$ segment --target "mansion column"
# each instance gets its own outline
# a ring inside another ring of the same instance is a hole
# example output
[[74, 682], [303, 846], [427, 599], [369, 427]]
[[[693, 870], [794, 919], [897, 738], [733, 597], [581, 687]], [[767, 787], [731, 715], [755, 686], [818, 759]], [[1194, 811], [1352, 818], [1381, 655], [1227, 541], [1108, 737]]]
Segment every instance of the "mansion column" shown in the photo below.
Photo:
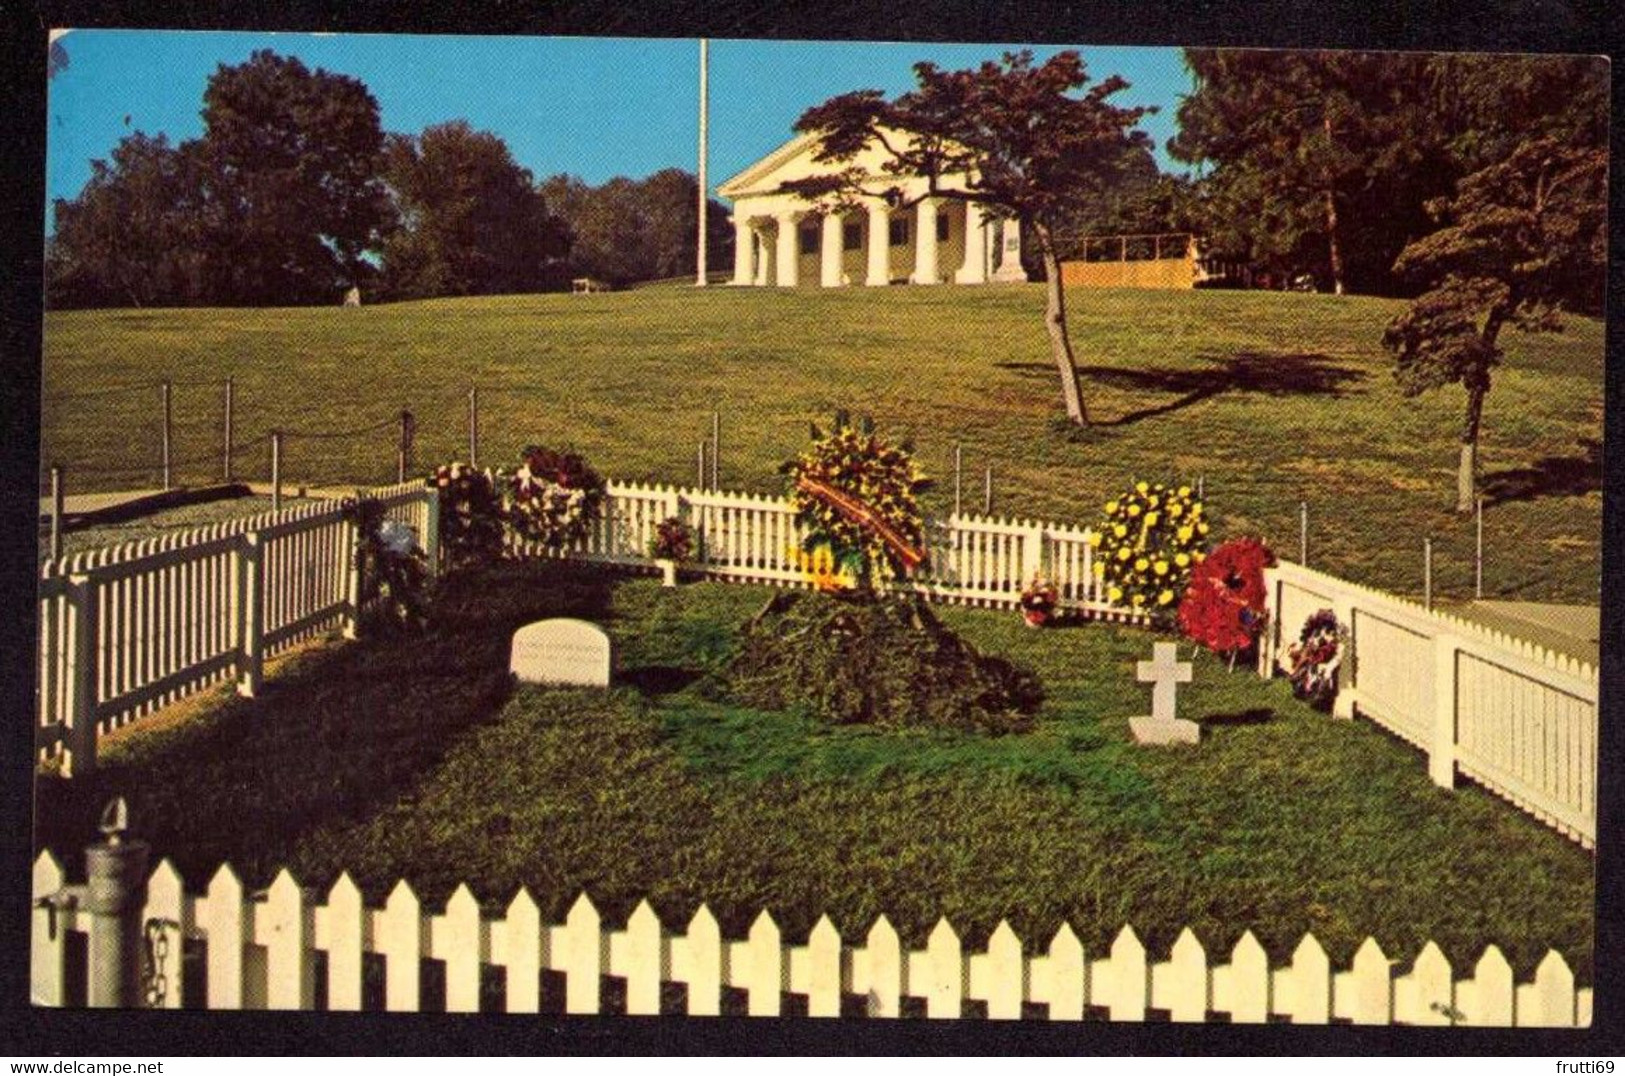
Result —
[[883, 201], [869, 203], [868, 209], [866, 286], [886, 286], [890, 279], [890, 253], [889, 206]]
[[911, 279], [914, 284], [939, 284], [938, 263], [938, 243], [937, 230], [938, 208], [936, 199], [927, 197], [920, 200], [916, 209], [916, 240], [915, 269]]
[[765, 286], [769, 285], [772, 262], [769, 246], [769, 234], [765, 225], [752, 226], [754, 270], [753, 279], [754, 286]]
[[1021, 263], [1021, 241], [1019, 221], [1012, 218], [1007, 218], [1001, 222], [1001, 238], [999, 263], [992, 279], [998, 282], [1026, 282], [1027, 277]]
[[965, 249], [963, 265], [955, 272], [954, 281], [958, 284], [986, 284], [986, 221], [982, 207], [979, 203], [967, 202], [965, 206]]
[[736, 216], [733, 221], [735, 237], [734, 270], [732, 284], [738, 286], [745, 286], [752, 284], [752, 256], [754, 252], [754, 235], [747, 219], [742, 216]]
[[793, 212], [784, 212], [777, 216], [778, 234], [775, 283], [780, 287], [795, 287], [799, 281], [799, 248], [798, 244], [799, 232], [798, 224], [801, 214]]
[[838, 212], [830, 211], [823, 216], [821, 224], [820, 281], [821, 287], [837, 287], [842, 285], [843, 253], [843, 220]]

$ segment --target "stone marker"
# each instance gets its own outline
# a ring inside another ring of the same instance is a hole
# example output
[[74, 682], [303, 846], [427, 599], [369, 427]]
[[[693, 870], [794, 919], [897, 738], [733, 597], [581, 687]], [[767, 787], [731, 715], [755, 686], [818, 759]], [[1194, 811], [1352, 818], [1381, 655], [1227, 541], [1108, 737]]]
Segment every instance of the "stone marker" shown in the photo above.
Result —
[[603, 630], [593, 624], [576, 619], [558, 618], [531, 623], [518, 630], [513, 637], [510, 670], [521, 682], [605, 687], [609, 684], [610, 666], [610, 642]]
[[1197, 723], [1175, 717], [1175, 697], [1178, 683], [1189, 683], [1192, 678], [1192, 665], [1188, 662], [1178, 662], [1176, 643], [1156, 642], [1153, 649], [1153, 660], [1137, 662], [1137, 680], [1154, 683], [1152, 715], [1130, 718], [1131, 727], [1137, 743], [1161, 745], [1177, 743], [1198, 743], [1200, 730]]

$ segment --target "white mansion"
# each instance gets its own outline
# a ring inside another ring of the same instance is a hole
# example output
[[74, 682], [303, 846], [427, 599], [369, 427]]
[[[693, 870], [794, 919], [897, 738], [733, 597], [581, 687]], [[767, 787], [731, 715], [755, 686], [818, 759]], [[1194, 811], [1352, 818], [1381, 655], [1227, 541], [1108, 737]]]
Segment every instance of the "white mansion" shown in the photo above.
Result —
[[[954, 283], [967, 284], [1026, 280], [1021, 266], [1019, 228], [985, 219], [980, 205], [958, 199], [935, 197], [912, 201], [926, 189], [925, 179], [889, 176], [880, 169], [888, 154], [877, 144], [859, 154], [854, 163], [873, 176], [873, 194], [861, 197], [862, 208], [823, 212], [802, 197], [779, 190], [783, 182], [820, 174], [829, 168], [814, 161], [817, 136], [803, 134], [718, 186], [717, 193], [732, 202], [735, 237], [734, 285], [821, 286]], [[880, 193], [891, 187], [901, 191], [910, 208], [894, 209]], [[941, 185], [949, 189], [963, 189], [963, 177], [948, 176]]]

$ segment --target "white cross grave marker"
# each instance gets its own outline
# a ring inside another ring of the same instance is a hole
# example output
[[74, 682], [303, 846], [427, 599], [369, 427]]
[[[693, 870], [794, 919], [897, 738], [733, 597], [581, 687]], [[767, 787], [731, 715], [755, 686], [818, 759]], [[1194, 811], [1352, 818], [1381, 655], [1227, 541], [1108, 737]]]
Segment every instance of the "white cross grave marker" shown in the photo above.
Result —
[[1156, 642], [1153, 649], [1153, 660], [1137, 662], [1136, 673], [1138, 681], [1153, 683], [1152, 714], [1129, 719], [1137, 743], [1163, 745], [1182, 742], [1199, 743], [1199, 727], [1195, 722], [1176, 718], [1176, 692], [1178, 683], [1190, 683], [1193, 675], [1191, 662], [1178, 662], [1176, 643]]

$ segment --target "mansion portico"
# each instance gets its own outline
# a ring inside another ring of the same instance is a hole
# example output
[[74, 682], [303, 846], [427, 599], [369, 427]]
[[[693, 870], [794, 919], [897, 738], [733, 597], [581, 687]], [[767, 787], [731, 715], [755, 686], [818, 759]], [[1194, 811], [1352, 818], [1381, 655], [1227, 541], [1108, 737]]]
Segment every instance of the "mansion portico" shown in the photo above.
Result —
[[[877, 145], [859, 155], [855, 163], [875, 177], [872, 193], [859, 197], [860, 207], [824, 212], [800, 196], [779, 190], [785, 181], [810, 177], [828, 168], [813, 160], [817, 137], [803, 134], [719, 186], [718, 194], [732, 202], [735, 243], [734, 285], [755, 286], [933, 284], [979, 284], [1027, 279], [1021, 268], [1019, 228], [986, 218], [980, 205], [955, 198], [916, 198], [926, 190], [925, 180], [887, 175], [880, 170], [886, 152]], [[895, 208], [881, 193], [891, 187], [901, 191], [906, 208]], [[949, 176], [939, 186], [963, 190], [963, 178]]]

